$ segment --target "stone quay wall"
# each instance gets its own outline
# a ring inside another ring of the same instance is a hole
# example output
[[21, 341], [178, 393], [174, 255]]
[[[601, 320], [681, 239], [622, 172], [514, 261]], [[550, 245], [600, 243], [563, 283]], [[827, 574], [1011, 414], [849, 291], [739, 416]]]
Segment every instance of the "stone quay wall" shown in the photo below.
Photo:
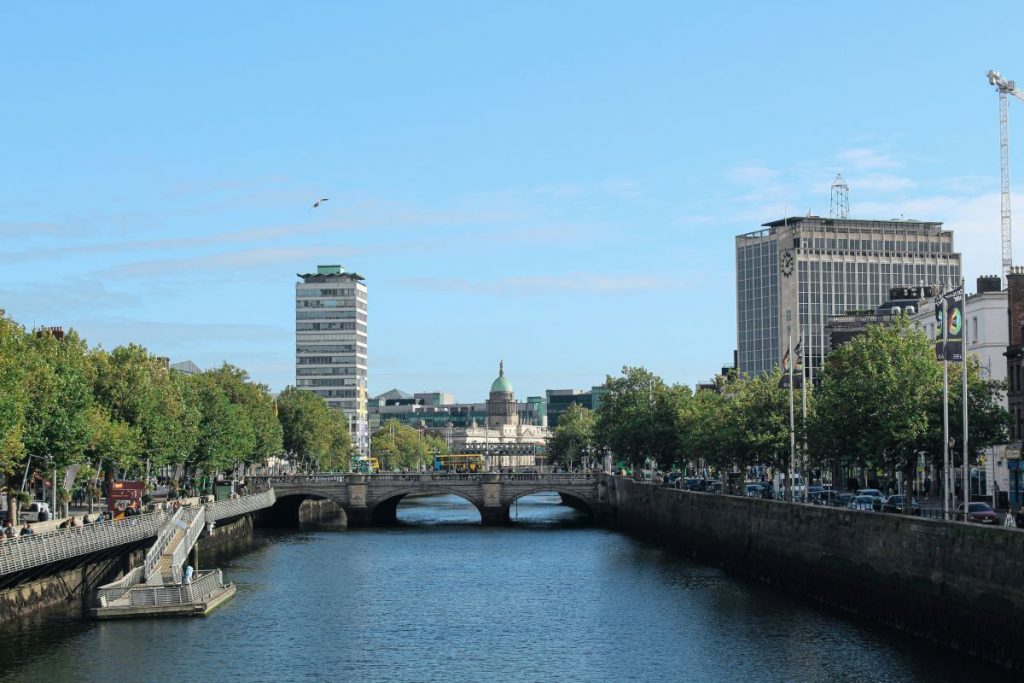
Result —
[[0, 591], [0, 624], [37, 613], [64, 612], [79, 615], [89, 607], [96, 587], [117, 579], [144, 561], [146, 549], [141, 549], [87, 562], [74, 568], [60, 571], [44, 577], [20, 583], [13, 587]]
[[1024, 671], [1024, 530], [1011, 530], [878, 513], [660, 488], [621, 477], [607, 477], [601, 481], [598, 519], [611, 528], [651, 540], [666, 547], [944, 645], [1010, 669]]

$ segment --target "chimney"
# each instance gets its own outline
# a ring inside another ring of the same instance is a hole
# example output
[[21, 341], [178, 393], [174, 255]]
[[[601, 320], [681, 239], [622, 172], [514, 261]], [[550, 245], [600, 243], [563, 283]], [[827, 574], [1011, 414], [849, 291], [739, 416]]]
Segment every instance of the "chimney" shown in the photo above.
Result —
[[1000, 292], [1002, 289], [1002, 284], [1001, 277], [997, 275], [988, 275], [984, 276], [978, 276], [976, 283], [976, 291], [978, 294], [982, 294], [990, 292]]

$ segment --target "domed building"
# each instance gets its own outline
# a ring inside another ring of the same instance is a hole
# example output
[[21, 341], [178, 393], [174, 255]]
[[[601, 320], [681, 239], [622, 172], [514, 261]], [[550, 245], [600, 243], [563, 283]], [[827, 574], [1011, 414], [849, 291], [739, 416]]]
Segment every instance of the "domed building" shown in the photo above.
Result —
[[500, 361], [498, 377], [492, 382], [486, 405], [486, 423], [480, 426], [475, 422], [463, 430], [458, 430], [452, 434], [452, 452], [478, 452], [484, 454], [486, 464], [492, 469], [533, 467], [543, 461], [543, 453], [550, 434], [546, 424], [534, 425], [520, 423], [519, 408], [511, 381], [505, 376], [503, 361]]

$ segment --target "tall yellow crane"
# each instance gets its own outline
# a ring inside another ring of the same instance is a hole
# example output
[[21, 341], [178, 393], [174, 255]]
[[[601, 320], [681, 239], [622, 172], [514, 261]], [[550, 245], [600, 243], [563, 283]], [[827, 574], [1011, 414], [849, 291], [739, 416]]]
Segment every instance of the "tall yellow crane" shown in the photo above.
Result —
[[987, 76], [989, 83], [996, 88], [999, 95], [1000, 140], [1001, 188], [1001, 230], [1002, 252], [1002, 268], [1004, 281], [1012, 266], [1011, 219], [1011, 206], [1010, 195], [1008, 139], [1008, 96], [1011, 95], [1024, 102], [1024, 93], [1016, 87], [1014, 81], [1006, 80], [997, 71], [989, 70]]

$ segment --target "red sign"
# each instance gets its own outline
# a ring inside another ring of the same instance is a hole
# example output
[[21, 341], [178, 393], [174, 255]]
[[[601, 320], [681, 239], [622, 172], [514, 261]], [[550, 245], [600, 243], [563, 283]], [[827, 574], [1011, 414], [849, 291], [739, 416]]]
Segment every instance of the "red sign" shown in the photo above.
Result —
[[117, 481], [111, 482], [107, 497], [108, 505], [108, 510], [115, 514], [122, 513], [131, 503], [140, 501], [143, 494], [144, 486], [144, 482], [128, 481]]

